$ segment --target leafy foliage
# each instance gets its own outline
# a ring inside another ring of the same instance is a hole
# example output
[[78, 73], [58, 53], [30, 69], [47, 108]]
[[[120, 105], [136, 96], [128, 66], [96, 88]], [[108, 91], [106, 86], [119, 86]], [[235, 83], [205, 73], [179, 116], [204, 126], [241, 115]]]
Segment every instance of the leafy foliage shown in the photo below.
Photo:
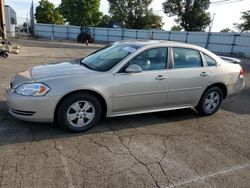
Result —
[[42, 0], [39, 2], [39, 6], [36, 7], [36, 10], [35, 17], [38, 23], [58, 24], [62, 24], [64, 23], [62, 15], [60, 13], [58, 8], [55, 8], [55, 5], [47, 0]]
[[181, 31], [182, 29], [182, 27], [178, 25], [174, 25], [171, 29], [171, 31]]
[[243, 20], [243, 23], [237, 24], [235, 24], [238, 29], [242, 32], [246, 31], [250, 31], [250, 10], [249, 10], [245, 12], [242, 12], [241, 20]]
[[112, 21], [113, 22], [111, 17], [109, 15], [105, 15], [103, 16], [102, 16], [100, 21], [98, 25], [95, 26], [100, 27], [106, 27], [107, 28], [112, 27], [112, 23], [113, 25]]
[[155, 28], [159, 29], [163, 26], [162, 19], [160, 16], [154, 14], [152, 9], [149, 9], [149, 5], [152, 3], [152, 0], [136, 0], [138, 1], [132, 0], [108, 0], [110, 5], [109, 13], [111, 14], [112, 18], [115, 22], [119, 22], [122, 25], [127, 28], [136, 29], [146, 29]]
[[27, 22], [24, 22], [22, 26], [23, 28], [27, 28]]
[[205, 11], [209, 8], [210, 2], [209, 0], [166, 0], [163, 4], [163, 9], [165, 13], [169, 16], [178, 16], [175, 20], [181, 27], [185, 29], [185, 31], [202, 31], [209, 25], [211, 21], [210, 14]]
[[221, 32], [227, 33], [230, 32], [234, 32], [229, 28], [225, 28], [220, 31]]
[[152, 10], [150, 10], [150, 11], [145, 17], [144, 24], [144, 28], [147, 29], [161, 29], [163, 25], [162, 19], [163, 18], [155, 14], [154, 15]]
[[62, 14], [71, 25], [81, 25], [92, 26], [97, 25], [100, 21], [102, 14], [99, 10], [100, 4], [100, 0], [62, 0], [60, 7], [59, 5]]

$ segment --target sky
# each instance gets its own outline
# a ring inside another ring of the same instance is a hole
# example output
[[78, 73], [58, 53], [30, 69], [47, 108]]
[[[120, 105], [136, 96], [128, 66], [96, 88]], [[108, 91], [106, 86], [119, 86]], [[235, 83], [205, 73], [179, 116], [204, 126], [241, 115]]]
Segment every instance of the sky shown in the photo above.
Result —
[[[223, 29], [226, 28], [234, 29], [233, 24], [233, 23], [237, 23], [241, 22], [240, 18], [241, 16], [241, 12], [245, 11], [250, 10], [250, 0], [234, 0], [237, 2], [231, 3], [227, 3], [214, 5], [210, 5], [209, 11], [211, 15], [215, 14], [214, 21], [212, 29], [213, 32], [218, 32]], [[18, 22], [24, 22], [26, 18], [30, 8], [32, 0], [5, 0], [5, 4], [10, 6], [16, 11], [17, 15]], [[172, 16], [171, 18], [164, 14], [162, 10], [162, 4], [165, 0], [153, 0], [153, 2], [151, 6], [156, 14], [162, 16], [164, 24], [163, 29], [166, 30], [170, 30], [173, 25], [175, 25], [174, 19]], [[109, 5], [107, 0], [101, 0], [101, 3], [100, 10], [106, 14], [108, 14]], [[48, 0], [56, 5], [59, 5], [61, 1], [62, 0]], [[35, 7], [36, 6], [37, 6], [39, 0], [34, 0]], [[217, 1], [219, 0], [211, 0], [211, 2]]]

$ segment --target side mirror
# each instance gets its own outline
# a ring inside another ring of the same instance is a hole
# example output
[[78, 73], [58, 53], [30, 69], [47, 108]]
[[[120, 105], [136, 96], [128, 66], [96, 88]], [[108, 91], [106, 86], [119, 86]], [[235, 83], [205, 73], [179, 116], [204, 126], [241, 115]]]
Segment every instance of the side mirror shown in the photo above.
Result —
[[129, 65], [126, 69], [125, 72], [128, 73], [138, 73], [142, 72], [142, 69], [139, 65], [135, 64], [131, 64], [133, 65]]

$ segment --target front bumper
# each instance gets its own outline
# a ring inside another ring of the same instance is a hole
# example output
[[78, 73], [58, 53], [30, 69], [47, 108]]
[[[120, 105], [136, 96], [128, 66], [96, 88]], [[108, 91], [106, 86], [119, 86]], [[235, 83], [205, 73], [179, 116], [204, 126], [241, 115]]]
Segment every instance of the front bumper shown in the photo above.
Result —
[[31, 97], [21, 96], [17, 94], [12, 90], [9, 88], [7, 88], [5, 94], [6, 100], [7, 98], [7, 103], [8, 109], [10, 114], [15, 117], [22, 120], [36, 122], [53, 122], [54, 120], [54, 114], [56, 106], [58, 99], [58, 97], [49, 96], [35, 97]]

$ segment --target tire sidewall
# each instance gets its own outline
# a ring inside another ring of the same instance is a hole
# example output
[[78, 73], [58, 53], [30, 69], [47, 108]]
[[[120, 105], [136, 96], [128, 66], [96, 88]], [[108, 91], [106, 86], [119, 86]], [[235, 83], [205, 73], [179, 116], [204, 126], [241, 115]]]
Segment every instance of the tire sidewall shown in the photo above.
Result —
[[[99, 101], [95, 96], [85, 93], [80, 93], [72, 95], [69, 96], [64, 100], [59, 108], [57, 116], [58, 118], [58, 122], [60, 126], [72, 132], [81, 132], [86, 131], [92, 128], [98, 123], [101, 118], [102, 111], [100, 102]], [[92, 103], [95, 109], [95, 116], [93, 120], [87, 125], [83, 127], [75, 127], [71, 125], [67, 118], [67, 113], [70, 106], [79, 101], [86, 101]]]
[[8, 54], [5, 52], [3, 52], [2, 55], [3, 58], [8, 58]]

